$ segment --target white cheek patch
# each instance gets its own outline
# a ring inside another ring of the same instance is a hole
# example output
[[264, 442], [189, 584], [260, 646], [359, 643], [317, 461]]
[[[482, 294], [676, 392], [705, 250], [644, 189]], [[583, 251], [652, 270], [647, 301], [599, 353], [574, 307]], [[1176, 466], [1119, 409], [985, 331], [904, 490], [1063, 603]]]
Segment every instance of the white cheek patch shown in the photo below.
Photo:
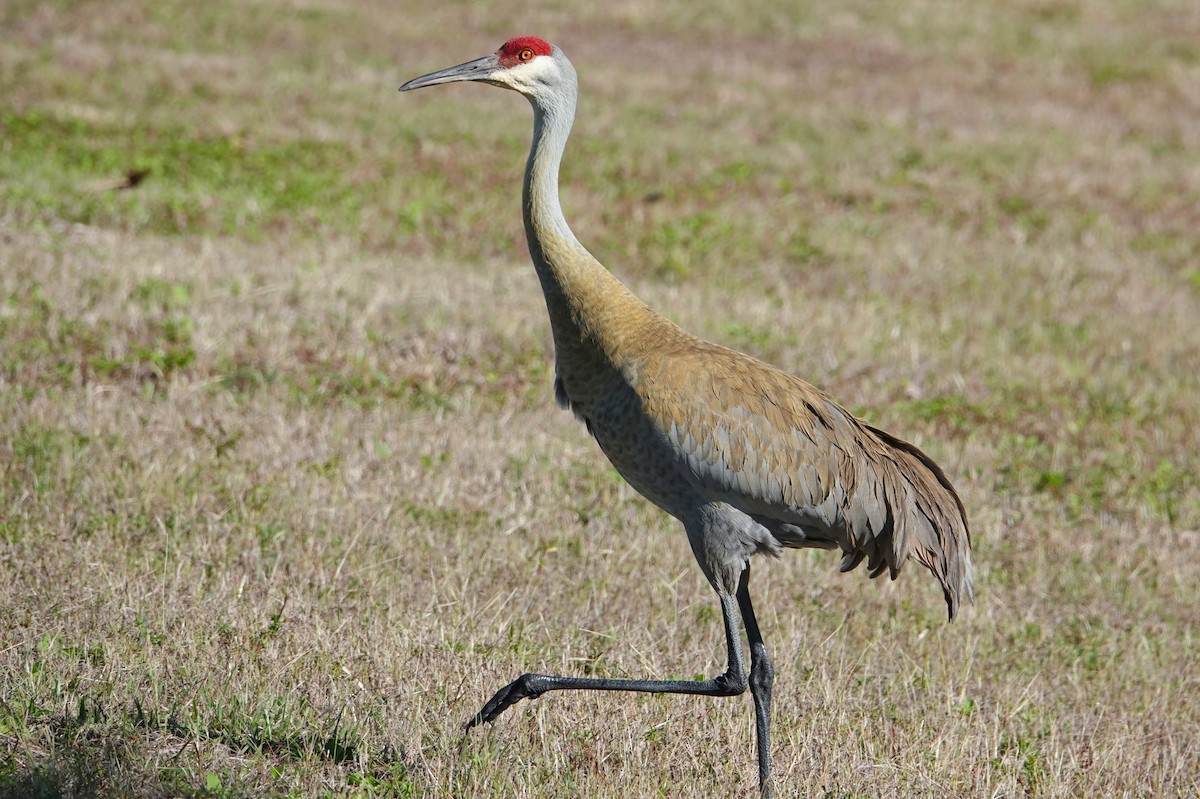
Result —
[[551, 82], [560, 75], [560, 71], [552, 56], [537, 56], [529, 62], [515, 66], [507, 70], [507, 76], [514, 86], [523, 87]]

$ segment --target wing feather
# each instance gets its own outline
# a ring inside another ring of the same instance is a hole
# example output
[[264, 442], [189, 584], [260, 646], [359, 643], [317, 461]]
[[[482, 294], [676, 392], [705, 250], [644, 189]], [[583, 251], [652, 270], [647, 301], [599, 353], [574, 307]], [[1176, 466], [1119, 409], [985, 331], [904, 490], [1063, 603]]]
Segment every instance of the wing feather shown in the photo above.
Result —
[[962, 504], [941, 468], [915, 446], [862, 422], [805, 381], [745, 355], [697, 340], [687, 352], [674, 351], [668, 359], [640, 364], [634, 388], [648, 413], [685, 458], [694, 488], [710, 501], [727, 503], [752, 516], [786, 546], [842, 549], [841, 571], [851, 571], [865, 560], [871, 578], [887, 572], [894, 580], [910, 555], [930, 569], [942, 586], [952, 618], [963, 596], [972, 596], [969, 528]]

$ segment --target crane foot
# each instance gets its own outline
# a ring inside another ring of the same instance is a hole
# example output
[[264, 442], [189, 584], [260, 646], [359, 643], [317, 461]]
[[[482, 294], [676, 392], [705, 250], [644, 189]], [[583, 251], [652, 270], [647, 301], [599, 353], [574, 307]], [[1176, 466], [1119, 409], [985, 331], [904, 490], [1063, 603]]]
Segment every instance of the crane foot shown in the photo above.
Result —
[[465, 724], [465, 731], [484, 723], [491, 723], [509, 708], [525, 698], [536, 698], [545, 692], [545, 688], [539, 688], [538, 683], [545, 678], [539, 674], [525, 673], [501, 689], [486, 703], [482, 709]]

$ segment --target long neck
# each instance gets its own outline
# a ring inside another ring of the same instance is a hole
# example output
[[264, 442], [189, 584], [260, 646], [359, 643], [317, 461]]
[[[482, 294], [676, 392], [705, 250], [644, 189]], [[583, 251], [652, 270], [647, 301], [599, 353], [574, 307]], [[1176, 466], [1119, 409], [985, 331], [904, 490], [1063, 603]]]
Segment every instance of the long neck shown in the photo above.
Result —
[[635, 297], [588, 252], [572, 233], [562, 213], [558, 191], [559, 167], [572, 124], [575, 107], [574, 91], [552, 101], [534, 100], [534, 133], [523, 186], [523, 213], [530, 254], [541, 283], [554, 334], [559, 369], [596, 368], [596, 358], [602, 357], [611, 363], [619, 359], [619, 350], [636, 327], [642, 326], [653, 313]]
[[557, 285], [554, 275], [562, 266], [563, 261], [586, 251], [569, 228], [561, 209], [558, 186], [559, 168], [572, 125], [575, 109], [574, 97], [569, 97], [559, 104], [550, 105], [534, 100], [534, 132], [523, 182], [523, 214], [530, 254], [545, 288], [547, 278]]

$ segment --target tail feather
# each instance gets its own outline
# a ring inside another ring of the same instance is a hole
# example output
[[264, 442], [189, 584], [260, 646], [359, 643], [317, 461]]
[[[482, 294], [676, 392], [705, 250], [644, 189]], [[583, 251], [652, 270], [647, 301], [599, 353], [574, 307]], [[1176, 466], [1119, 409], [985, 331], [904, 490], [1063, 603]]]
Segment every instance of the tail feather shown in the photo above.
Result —
[[965, 509], [957, 493], [941, 468], [917, 447], [880, 429], [864, 424], [865, 428], [882, 444], [881, 454], [886, 462], [874, 477], [886, 483], [882, 491], [887, 505], [888, 521], [882, 529], [860, 537], [856, 551], [847, 553], [842, 564], [842, 571], [853, 570], [867, 555], [870, 577], [878, 577], [887, 568], [894, 580], [901, 566], [910, 554], [932, 572], [942, 587], [950, 619], [954, 618], [964, 597], [973, 601], [973, 568], [971, 558], [971, 539]]

